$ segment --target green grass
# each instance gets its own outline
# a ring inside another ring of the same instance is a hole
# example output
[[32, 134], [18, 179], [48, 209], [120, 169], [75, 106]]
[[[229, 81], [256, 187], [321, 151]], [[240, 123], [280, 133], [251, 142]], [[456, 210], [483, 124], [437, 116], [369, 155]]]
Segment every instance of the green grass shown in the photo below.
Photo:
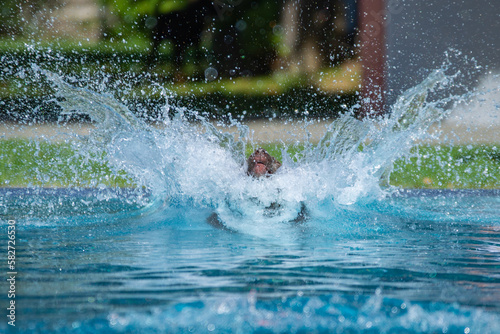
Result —
[[421, 146], [413, 149], [411, 158], [397, 161], [394, 165], [394, 169], [389, 183], [406, 188], [466, 189], [471, 188], [495, 189], [500, 188], [500, 146], [490, 145], [469, 145], [465, 146]]
[[292, 90], [301, 88], [314, 86], [318, 92], [327, 92], [331, 94], [353, 94], [358, 90], [361, 82], [361, 69], [359, 63], [353, 62], [330, 68], [326, 68], [319, 72], [312, 75], [306, 75], [298, 73], [286, 72], [276, 72], [270, 75], [251, 77], [240, 77], [232, 79], [220, 79], [209, 82], [203, 80], [195, 81], [187, 81], [180, 83], [171, 83], [165, 86], [180, 95], [184, 95], [188, 94], [196, 96], [218, 93], [228, 96], [240, 95], [263, 96], [271, 95], [270, 96], [283, 94]]
[[[302, 89], [312, 89], [318, 93], [324, 93], [344, 95], [354, 94], [359, 88], [360, 80], [360, 72], [357, 65], [353, 71], [345, 68], [337, 68], [327, 69], [311, 77], [306, 76], [298, 73], [278, 72], [268, 75], [250, 77], [222, 78], [212, 81], [207, 81], [202, 78], [175, 82], [170, 77], [174, 69], [168, 62], [161, 67], [156, 68], [157, 80], [162, 83], [162, 87], [180, 96], [201, 97], [212, 94], [219, 94], [226, 97], [240, 96], [263, 97], [280, 95]], [[137, 76], [144, 71], [144, 64], [131, 62], [114, 64], [112, 59], [103, 60], [99, 63], [92, 61], [81, 64], [77, 61], [70, 62], [59, 70], [70, 76], [80, 73], [88, 73], [92, 76], [98, 76], [103, 73], [107, 73], [123, 80], [128, 80], [122, 73], [132, 73]], [[24, 78], [12, 76], [4, 79], [0, 87], [0, 98], [31, 97], [41, 97], [49, 95], [51, 91], [50, 87]], [[135, 85], [126, 94], [127, 99], [136, 96], [148, 96], [152, 98], [159, 98], [164, 92], [156, 86], [152, 88], [150, 80]], [[60, 73], [56, 66], [47, 63], [41, 66], [45, 69]], [[135, 76], [133, 80], [140, 82]]]
[[[126, 44], [121, 40], [96, 42], [81, 40], [59, 39], [33, 42], [31, 39], [22, 39], [0, 38], [0, 55], [14, 54], [27, 55], [43, 51], [47, 52], [50, 50], [51, 55], [58, 54], [67, 56], [82, 55], [93, 55], [91, 54], [102, 55], [112, 54], [119, 55], [147, 55], [150, 48], [148, 41], [140, 38], [128, 39]], [[171, 50], [165, 50], [168, 52]]]
[[[130, 75], [134, 77], [134, 86], [129, 95], [141, 96], [144, 90], [153, 99], [163, 92], [151, 88], [149, 78], [141, 83], [138, 78], [146, 71], [152, 74], [156, 81], [170, 91], [182, 96], [203, 96], [216, 93], [229, 97], [236, 95], [247, 96], [273, 96], [299, 89], [310, 88], [316, 91], [342, 95], [356, 93], [361, 83], [361, 67], [358, 61], [350, 61], [335, 67], [325, 68], [314, 74], [302, 74], [289, 71], [277, 71], [272, 74], [254, 77], [220, 78], [213, 81], [206, 81], [203, 73], [208, 64], [186, 65], [184, 77], [180, 82], [174, 79], [178, 74], [174, 64], [172, 47], [161, 47], [157, 63], [150, 68], [146, 66], [150, 50], [150, 46], [146, 40], [139, 38], [124, 43], [120, 40], [113, 42], [90, 42], [66, 40], [62, 39], [34, 44], [29, 40], [16, 40], [0, 38], [0, 56], [14, 62], [17, 67], [29, 69], [32, 64], [38, 64], [44, 69], [76, 77], [86, 74], [90, 77], [106, 74], [111, 78], [125, 80]], [[22, 76], [20, 78], [17, 70], [11, 75], [0, 76], [0, 98], [31, 97], [45, 96], [51, 94], [51, 89]]]
[[[0, 187], [24, 187], [28, 186], [59, 187], [75, 186], [88, 187], [133, 187], [134, 183], [122, 172], [113, 173], [105, 161], [104, 154], [95, 154], [89, 157], [83, 157], [77, 154], [70, 144], [64, 143], [52, 143], [45, 141], [33, 141], [18, 139], [5, 139], [0, 141]], [[394, 169], [390, 179], [390, 184], [406, 188], [462, 189], [466, 188], [473, 189], [481, 188], [486, 189], [500, 188], [500, 147], [492, 145], [471, 145], [467, 146], [421, 146], [414, 148], [410, 158], [398, 160], [394, 165]], [[281, 151], [283, 147], [279, 144], [268, 144], [262, 146], [272, 155], [282, 160]], [[287, 147], [287, 152], [292, 156], [301, 152], [303, 146]], [[252, 152], [252, 147], [247, 147], [247, 156]]]
[[[394, 163], [389, 182], [392, 185], [407, 188], [450, 189], [500, 189], [500, 146], [490, 145], [444, 146], [433, 146], [429, 145], [415, 147], [408, 158], [398, 160]], [[275, 144], [270, 144], [261, 146], [281, 161], [282, 157], [281, 151], [282, 146]], [[292, 157], [300, 152], [304, 147], [287, 147], [287, 153]], [[252, 148], [247, 148], [247, 155], [252, 154]]]
[[95, 155], [88, 157], [77, 155], [71, 145], [64, 143], [52, 143], [45, 141], [32, 141], [21, 139], [0, 140], [0, 187], [24, 187], [28, 186], [59, 187], [75, 186], [84, 187], [128, 187], [133, 186], [133, 182], [125, 176], [123, 172], [114, 174], [104, 161], [102, 156]]

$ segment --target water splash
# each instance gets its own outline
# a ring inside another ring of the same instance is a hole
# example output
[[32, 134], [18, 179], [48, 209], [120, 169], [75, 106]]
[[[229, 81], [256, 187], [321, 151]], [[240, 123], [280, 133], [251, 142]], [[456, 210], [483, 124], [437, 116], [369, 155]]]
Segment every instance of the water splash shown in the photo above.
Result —
[[236, 133], [222, 132], [198, 112], [174, 107], [174, 118], [165, 117], [158, 128], [133, 115], [129, 108], [111, 96], [70, 85], [60, 76], [46, 70], [39, 70], [55, 87], [57, 101], [65, 113], [86, 113], [96, 123], [96, 129], [83, 147], [90, 151], [102, 150], [115, 171], [125, 171], [139, 186], [151, 191], [155, 208], [187, 203], [191, 206], [213, 209], [219, 221], [227, 228], [262, 235], [279, 234], [279, 226], [286, 226], [306, 213], [310, 215], [320, 214], [321, 203], [330, 202], [340, 211], [354, 205], [380, 199], [394, 191], [387, 183], [395, 160], [407, 154], [416, 143], [427, 135], [429, 127], [448, 115], [449, 106], [463, 99], [463, 95], [442, 95], [453, 83], [454, 76], [446, 74], [443, 68], [431, 73], [423, 82], [404, 93], [392, 107], [389, 115], [376, 119], [357, 120], [350, 111], [333, 121], [317, 145], [308, 143], [300, 156], [291, 157], [285, 147], [282, 153], [283, 165], [278, 173], [269, 178], [253, 179], [245, 174], [245, 150], [249, 137], [248, 127], [232, 119], [230, 127], [237, 128]]

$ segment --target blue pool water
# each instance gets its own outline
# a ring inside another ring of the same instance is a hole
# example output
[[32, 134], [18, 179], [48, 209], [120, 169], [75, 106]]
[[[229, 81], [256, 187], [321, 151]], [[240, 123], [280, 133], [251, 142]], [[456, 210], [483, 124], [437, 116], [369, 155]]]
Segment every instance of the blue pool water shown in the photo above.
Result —
[[[104, 332], [246, 332], [413, 333], [497, 333], [500, 328], [500, 191], [405, 191], [363, 207], [343, 210], [325, 205], [321, 209], [335, 214], [299, 224], [289, 223], [274, 236], [261, 237], [215, 229], [205, 222], [211, 212], [180, 206], [146, 214], [127, 202], [133, 194], [90, 191], [3, 189], [0, 194], [3, 211], [17, 217], [17, 329], [24, 333], [69, 332], [83, 333]], [[33, 216], [33, 208], [48, 202], [61, 204], [52, 214]]]
[[[75, 186], [57, 190], [40, 187], [0, 189], [0, 218], [2, 243], [7, 245], [9, 219], [16, 225], [16, 331], [26, 333], [80, 333], [113, 332], [134, 333], [195, 332], [284, 333], [288, 332], [367, 333], [500, 333], [500, 192], [496, 190], [401, 190], [386, 184], [395, 160], [407, 154], [428, 132], [429, 127], [444, 118], [453, 105], [471, 97], [467, 94], [443, 94], [453, 84], [453, 77], [442, 69], [432, 72], [427, 79], [401, 96], [387, 117], [360, 122], [347, 112], [333, 122], [318, 145], [306, 145], [301, 155], [291, 156], [283, 150], [283, 165], [274, 176], [255, 180], [245, 174], [245, 147], [253, 142], [246, 126], [232, 119], [227, 126], [236, 130], [237, 135], [216, 129], [202, 114], [178, 108], [173, 118], [165, 117], [160, 127], [144, 122], [112, 96], [72, 86], [56, 74], [34, 68], [55, 89], [55, 101], [68, 113], [81, 112], [90, 115], [97, 128], [88, 138], [76, 138], [72, 144], [76, 154], [85, 159], [104, 158], [116, 174], [125, 172], [137, 184], [134, 189], [115, 190], [96, 183], [92, 189]], [[3, 306], [10, 301], [5, 292], [0, 297]], [[2, 320], [0, 330], [14, 329]], [[10, 289], [3, 281], [2, 292]]]

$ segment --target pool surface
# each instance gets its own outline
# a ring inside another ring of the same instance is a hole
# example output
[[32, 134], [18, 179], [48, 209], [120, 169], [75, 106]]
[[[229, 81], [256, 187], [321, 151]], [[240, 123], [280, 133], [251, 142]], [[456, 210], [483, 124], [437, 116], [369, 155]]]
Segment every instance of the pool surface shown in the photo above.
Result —
[[[30, 187], [0, 189], [0, 238], [5, 246], [15, 239], [15, 254], [3, 253], [15, 259], [15, 265], [4, 262], [5, 274], [16, 282], [3, 280], [0, 297], [5, 317], [15, 315], [15, 330], [24, 333], [141, 333], [190, 332], [283, 333], [500, 333], [500, 190], [400, 190], [388, 183], [395, 162], [428, 136], [428, 128], [445, 118], [453, 106], [473, 98], [469, 91], [458, 95], [454, 79], [458, 75], [446, 73], [446, 68], [433, 71], [424, 81], [402, 95], [384, 118], [359, 120], [348, 110], [325, 128], [325, 134], [319, 142], [300, 141], [301, 150], [292, 144], [282, 151], [282, 166], [272, 177], [255, 179], [246, 174], [246, 149], [256, 146], [248, 127], [228, 116], [224, 125], [231, 133], [218, 130], [202, 113], [167, 105], [159, 128], [138, 117], [111, 95], [73, 86], [63, 77], [33, 66], [34, 73], [54, 89], [54, 100], [65, 113], [86, 113], [93, 121], [96, 129], [87, 137], [75, 135], [71, 144], [78, 162], [104, 158], [115, 175], [127, 175], [136, 186], [117, 190], [100, 183], [102, 175], [95, 175], [94, 187], [81, 188], [77, 177], [84, 165], [73, 166], [75, 183], [63, 188]], [[43, 161], [68, 162], [55, 153]], [[2, 320], [0, 331], [14, 328]], [[51, 179], [38, 170], [39, 180]], [[6, 309], [15, 300], [15, 312]], [[15, 289], [15, 298], [7, 292]], [[452, 168], [443, 161], [442, 168]]]
[[[336, 212], [336, 216], [290, 224], [278, 230], [281, 235], [262, 237], [212, 228], [206, 221], [211, 212], [181, 206], [145, 212], [130, 202], [131, 198], [148, 194], [89, 190], [74, 191], [62, 189], [2, 189], [0, 193], [2, 240], [6, 244], [7, 218], [16, 220], [16, 328], [18, 332], [83, 332], [233, 332], [424, 333], [497, 333], [500, 329], [500, 191], [404, 191], [364, 208], [322, 208]], [[53, 208], [43, 216], [36, 207], [46, 207], [49, 202]], [[1, 297], [5, 306], [7, 297], [5, 293]], [[3, 320], [2, 331], [9, 326]]]

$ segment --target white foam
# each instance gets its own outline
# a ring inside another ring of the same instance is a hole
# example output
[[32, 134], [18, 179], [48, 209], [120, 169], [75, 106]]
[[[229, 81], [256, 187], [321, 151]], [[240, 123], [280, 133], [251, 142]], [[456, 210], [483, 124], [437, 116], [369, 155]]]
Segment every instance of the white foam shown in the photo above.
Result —
[[349, 206], [359, 202], [379, 198], [388, 191], [380, 185], [380, 179], [396, 159], [407, 153], [417, 140], [426, 134], [428, 127], [447, 115], [442, 106], [459, 97], [448, 97], [433, 102], [427, 99], [429, 93], [452, 84], [452, 80], [440, 70], [436, 70], [423, 82], [402, 95], [393, 107], [391, 115], [377, 121], [367, 120], [362, 123], [349, 114], [343, 115], [331, 124], [317, 146], [308, 146], [303, 157], [295, 161], [284, 152], [283, 165], [276, 174], [268, 178], [255, 179], [245, 175], [245, 143], [250, 140], [248, 128], [233, 120], [232, 126], [239, 131], [222, 132], [196, 113], [192, 113], [199, 123], [189, 122], [184, 116], [190, 112], [180, 109], [174, 119], [165, 119], [162, 129], [154, 128], [134, 116], [127, 107], [110, 97], [70, 86], [59, 77], [49, 72], [48, 77], [59, 86], [58, 95], [64, 98], [63, 108], [68, 112], [75, 110], [86, 112], [97, 124], [92, 141], [94, 148], [106, 150], [110, 161], [116, 170], [125, 170], [139, 185], [147, 187], [158, 200], [174, 203], [178, 201], [205, 208], [212, 208], [227, 227], [240, 231], [261, 236], [273, 236], [289, 233], [281, 228], [299, 216], [306, 206], [314, 207], [317, 203], [330, 200], [341, 206]]

